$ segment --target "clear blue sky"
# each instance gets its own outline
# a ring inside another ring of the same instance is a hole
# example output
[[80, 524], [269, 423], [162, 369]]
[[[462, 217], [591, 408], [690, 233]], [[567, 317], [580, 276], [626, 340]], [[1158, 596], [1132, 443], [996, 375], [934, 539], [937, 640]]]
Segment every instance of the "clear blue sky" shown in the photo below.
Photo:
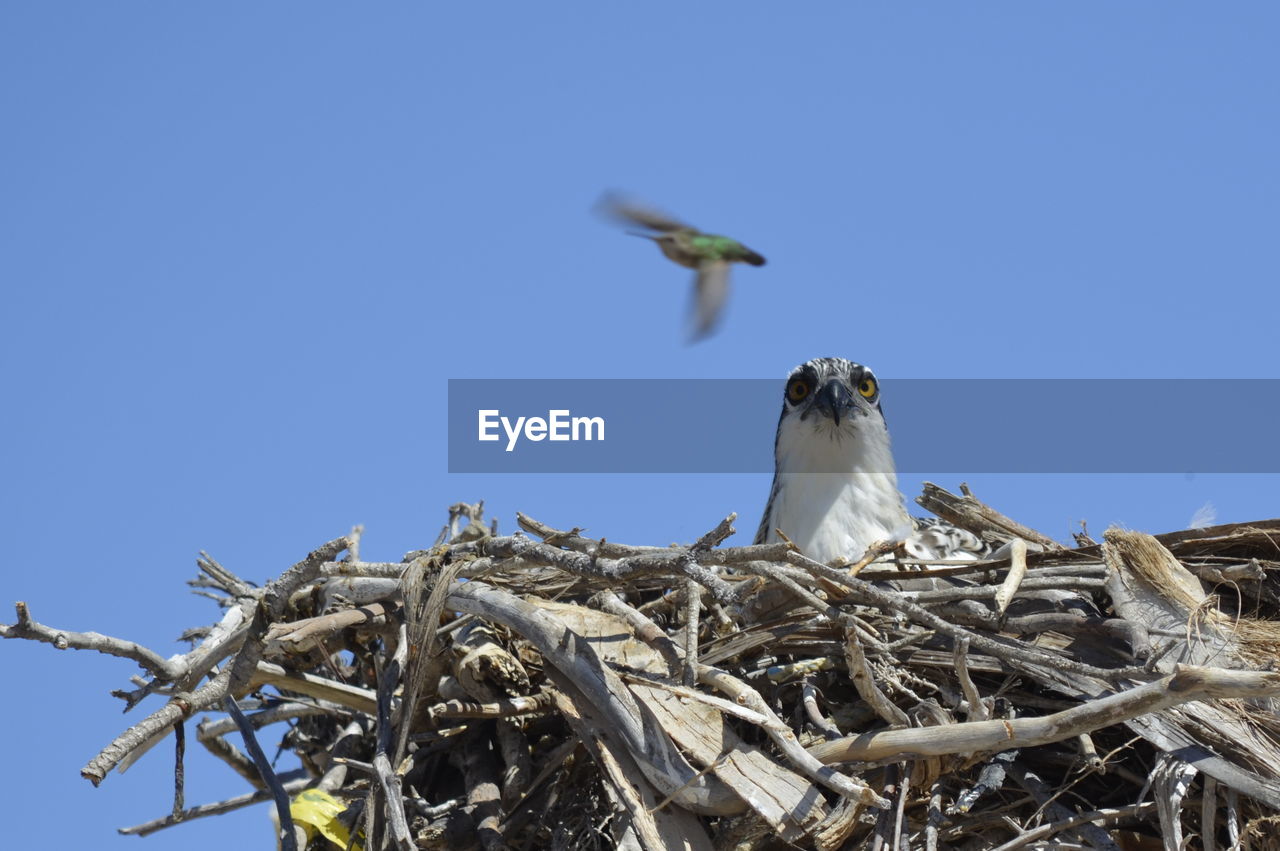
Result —
[[[769, 476], [450, 476], [445, 472], [444, 403], [447, 377], [771, 377], [814, 355], [840, 354], [871, 365], [884, 377], [1186, 377], [1189, 417], [1231, 416], [1214, 408], [1213, 377], [1276, 377], [1280, 103], [1277, 97], [1279, 7], [1258, 1], [1211, 6], [1165, 0], [1125, 3], [595, 4], [231, 4], [7, 3], [0, 11], [0, 280], [4, 281], [3, 604], [23, 598], [47, 624], [124, 635], [169, 653], [180, 630], [215, 618], [212, 605], [185, 592], [200, 548], [254, 581], [273, 576], [317, 544], [365, 523], [367, 557], [390, 559], [432, 542], [450, 502], [484, 498], [510, 531], [515, 510], [625, 542], [687, 541], [737, 510], [741, 543], [757, 523]], [[132, 720], [108, 694], [135, 671], [129, 663], [8, 641], [0, 649], [7, 692], [0, 709], [8, 749], [6, 845], [137, 847], [113, 830], [168, 811], [172, 752], [168, 745], [94, 791], [77, 769]], [[1062, 540], [1080, 519], [1157, 531], [1179, 528], [1208, 500], [1224, 522], [1278, 515], [1275, 476], [974, 476], [967, 479], [992, 504]], [[742, 269], [723, 333], [692, 349], [680, 339], [687, 273], [588, 214], [605, 187], [629, 189], [702, 226], [738, 236], [770, 258], [765, 269]], [[143, 839], [148, 848], [269, 847], [269, 821], [261, 808]], [[245, 787], [222, 766], [194, 754], [188, 769], [190, 804], [237, 793]]]

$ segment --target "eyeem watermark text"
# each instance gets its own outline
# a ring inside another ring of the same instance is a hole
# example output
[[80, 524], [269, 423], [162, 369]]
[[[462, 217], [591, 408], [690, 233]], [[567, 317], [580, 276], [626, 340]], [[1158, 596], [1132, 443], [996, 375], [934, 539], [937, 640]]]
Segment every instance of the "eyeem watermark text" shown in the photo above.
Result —
[[506, 452], [512, 452], [521, 437], [536, 442], [546, 439], [557, 441], [604, 440], [604, 417], [574, 417], [568, 409], [548, 410], [548, 417], [517, 417], [513, 423], [509, 417], [501, 416], [499, 409], [480, 409], [478, 413], [478, 441], [500, 441], [499, 425], [507, 438]]

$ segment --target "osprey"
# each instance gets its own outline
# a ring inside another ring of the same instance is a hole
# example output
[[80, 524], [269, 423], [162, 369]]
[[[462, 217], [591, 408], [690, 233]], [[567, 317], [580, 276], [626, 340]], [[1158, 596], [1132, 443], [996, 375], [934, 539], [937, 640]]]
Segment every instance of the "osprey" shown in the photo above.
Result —
[[795, 368], [787, 379], [775, 443], [775, 477], [755, 543], [779, 541], [779, 532], [817, 562], [857, 561], [872, 543], [889, 540], [901, 542], [909, 556], [922, 560], [977, 559], [989, 550], [976, 535], [940, 521], [915, 519], [908, 515], [898, 487], [887, 427], [881, 408], [879, 383], [869, 368], [841, 358], [816, 358]]

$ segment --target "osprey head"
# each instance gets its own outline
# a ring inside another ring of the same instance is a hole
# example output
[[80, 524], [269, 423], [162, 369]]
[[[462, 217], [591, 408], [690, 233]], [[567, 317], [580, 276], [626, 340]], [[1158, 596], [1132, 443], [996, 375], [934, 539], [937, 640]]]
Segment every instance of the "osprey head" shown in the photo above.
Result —
[[838, 557], [859, 558], [872, 541], [895, 538], [909, 530], [911, 524], [898, 491], [889, 435], [880, 407], [878, 382], [870, 369], [842, 358], [817, 358], [795, 368], [788, 377], [775, 443], [775, 479], [757, 541], [768, 542], [778, 528], [809, 556], [825, 562]]
[[857, 419], [872, 416], [881, 420], [878, 383], [871, 370], [864, 366], [841, 358], [817, 358], [795, 368], [788, 377], [784, 394], [783, 421], [793, 418], [800, 422], [813, 420], [811, 428], [832, 433], [857, 429]]

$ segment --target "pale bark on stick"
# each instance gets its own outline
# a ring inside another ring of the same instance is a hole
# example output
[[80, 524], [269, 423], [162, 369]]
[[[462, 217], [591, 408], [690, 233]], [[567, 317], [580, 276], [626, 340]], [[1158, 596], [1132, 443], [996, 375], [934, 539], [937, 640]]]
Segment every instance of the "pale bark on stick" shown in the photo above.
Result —
[[50, 644], [61, 650], [71, 649], [88, 650], [131, 660], [161, 679], [173, 680], [185, 672], [186, 666], [181, 661], [167, 660], [145, 647], [134, 642], [94, 632], [79, 632], [49, 627], [32, 620], [27, 603], [20, 601], [15, 604], [17, 623], [10, 625], [0, 624], [0, 638], [26, 639]]
[[916, 502], [927, 510], [946, 520], [996, 543], [1005, 543], [1017, 538], [1037, 544], [1049, 550], [1061, 550], [1061, 546], [1051, 539], [1011, 519], [969, 495], [956, 496], [932, 483], [924, 482], [922, 495], [916, 498]]
[[[218, 802], [187, 808], [177, 815], [170, 814], [158, 819], [129, 827], [119, 828], [117, 832], [122, 835], [146, 836], [157, 831], [183, 823], [210, 816], [220, 815], [270, 800], [273, 793], [266, 791], [256, 791]], [[311, 782], [310, 778], [305, 777], [281, 775], [283, 789], [290, 794], [296, 793], [307, 787]]]
[[933, 756], [959, 753], [1033, 747], [1054, 742], [1193, 701], [1210, 699], [1280, 697], [1280, 673], [1239, 671], [1179, 665], [1173, 675], [1051, 715], [1039, 717], [969, 722], [954, 725], [874, 732], [816, 745], [808, 750], [825, 763], [844, 761], [878, 761], [906, 755]]
[[997, 613], [1003, 615], [1027, 574], [1027, 545], [1025, 540], [1021, 538], [1015, 538], [1011, 543], [1010, 555], [1011, 569], [997, 590], [994, 599]]
[[1071, 818], [1039, 826], [1022, 834], [1015, 839], [996, 847], [991, 851], [1012, 851], [1040, 841], [1068, 829], [1084, 824], [1115, 821], [1148, 813], [1155, 810], [1155, 803], [1148, 802], [1116, 808], [1106, 808], [1080, 814]]
[[279, 665], [268, 662], [259, 662], [250, 683], [250, 688], [265, 684], [348, 707], [352, 710], [372, 716], [376, 713], [377, 700], [376, 691], [346, 684], [313, 674], [289, 672]]

